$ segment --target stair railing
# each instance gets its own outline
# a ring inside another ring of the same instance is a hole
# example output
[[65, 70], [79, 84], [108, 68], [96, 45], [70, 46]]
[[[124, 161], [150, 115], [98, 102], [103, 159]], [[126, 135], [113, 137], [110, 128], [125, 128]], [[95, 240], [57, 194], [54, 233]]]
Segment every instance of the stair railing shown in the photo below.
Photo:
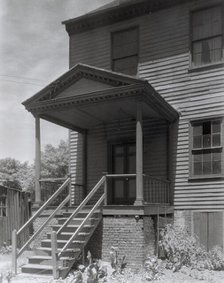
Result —
[[22, 247], [22, 248], [17, 251], [17, 240], [20, 234], [26, 230], [29, 226], [54, 200], [70, 183], [71, 181], [70, 177], [65, 180], [65, 181], [53, 195], [47, 200], [31, 218], [18, 230], [19, 231], [15, 230], [12, 232], [12, 270], [16, 275], [17, 271], [17, 260], [20, 255], [25, 251], [30, 244], [37, 236], [46, 226], [54, 217], [60, 210], [64, 205], [70, 201], [70, 195], [67, 196], [58, 206], [38, 229], [28, 240]]
[[[106, 176], [103, 176], [90, 192], [82, 202], [75, 210], [59, 229], [56, 233], [54, 232], [53, 231], [52, 238], [52, 255], [53, 273], [54, 279], [58, 279], [58, 274], [57, 269], [59, 260], [62, 255], [71, 244], [75, 238], [79, 233], [85, 225], [96, 210], [106, 198], [106, 192], [107, 188], [106, 183]], [[100, 189], [103, 184], [104, 186], [104, 191], [100, 198], [99, 199], [95, 204], [82, 222], [77, 229], [68, 240], [62, 249], [58, 253], [57, 246], [57, 238], [63, 230], [81, 210], [91, 199], [96, 192]]]

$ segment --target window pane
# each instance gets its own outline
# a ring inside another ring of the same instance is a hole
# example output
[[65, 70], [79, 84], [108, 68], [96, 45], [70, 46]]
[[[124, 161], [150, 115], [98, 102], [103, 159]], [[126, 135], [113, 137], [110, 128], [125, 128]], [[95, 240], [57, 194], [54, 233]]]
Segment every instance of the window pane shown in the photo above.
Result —
[[221, 161], [221, 152], [213, 152], [212, 155], [212, 160], [215, 161]]
[[220, 134], [213, 134], [212, 137], [212, 146], [220, 146], [221, 144], [221, 138]]
[[195, 154], [194, 157], [194, 162], [202, 162], [202, 154]]
[[211, 153], [207, 153], [203, 154], [203, 174], [211, 174], [211, 168], [212, 170], [211, 161]]
[[193, 128], [193, 135], [196, 136], [202, 135], [202, 124], [198, 125], [194, 125]]
[[210, 121], [208, 122], [204, 122], [203, 125], [203, 135], [211, 134], [211, 122]]
[[202, 136], [197, 136], [193, 137], [193, 148], [201, 148], [202, 146]]
[[212, 8], [203, 10], [196, 12], [193, 13], [192, 21], [193, 27], [193, 40], [197, 40], [202, 39], [206, 37], [216, 36], [222, 32], [222, 17], [221, 8], [219, 7], [214, 7]]
[[211, 147], [211, 135], [204, 135], [203, 138], [203, 148], [207, 148]]
[[215, 174], [220, 174], [221, 172], [221, 161], [213, 161], [212, 163], [213, 169], [212, 173]]
[[221, 131], [221, 125], [220, 121], [213, 121], [212, 124], [212, 133], [220, 133]]
[[6, 209], [7, 208], [2, 208], [2, 215], [3, 217], [7, 216]]
[[137, 56], [131, 56], [126, 58], [114, 60], [114, 63], [113, 70], [118, 72], [122, 72], [128, 74], [133, 75], [137, 73], [138, 60]]
[[194, 165], [194, 175], [202, 175], [202, 163], [199, 162], [195, 162]]

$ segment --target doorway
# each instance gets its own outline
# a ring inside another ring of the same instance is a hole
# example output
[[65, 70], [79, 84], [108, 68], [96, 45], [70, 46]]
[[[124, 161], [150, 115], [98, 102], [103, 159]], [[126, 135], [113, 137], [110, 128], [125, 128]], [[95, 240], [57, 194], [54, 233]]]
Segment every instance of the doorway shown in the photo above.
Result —
[[[120, 143], [112, 145], [111, 156], [111, 168], [112, 174], [136, 174], [136, 147], [135, 143]], [[113, 178], [111, 182], [112, 192], [112, 204], [123, 205], [133, 205], [136, 198], [136, 177], [119, 177], [117, 178]]]

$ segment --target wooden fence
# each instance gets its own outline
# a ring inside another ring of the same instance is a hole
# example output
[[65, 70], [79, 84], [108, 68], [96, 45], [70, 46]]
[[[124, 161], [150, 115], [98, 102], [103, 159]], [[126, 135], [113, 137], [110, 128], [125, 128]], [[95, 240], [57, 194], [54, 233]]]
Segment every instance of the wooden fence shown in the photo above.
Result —
[[[29, 219], [31, 215], [31, 211], [29, 198], [29, 194], [22, 192], [18, 190], [4, 187], [0, 185], [0, 247], [4, 243], [11, 244], [12, 236], [12, 232], [14, 229], [18, 229]], [[29, 231], [26, 232], [28, 233], [24, 233], [23, 237], [19, 239], [19, 244], [22, 245], [26, 241], [29, 236]]]

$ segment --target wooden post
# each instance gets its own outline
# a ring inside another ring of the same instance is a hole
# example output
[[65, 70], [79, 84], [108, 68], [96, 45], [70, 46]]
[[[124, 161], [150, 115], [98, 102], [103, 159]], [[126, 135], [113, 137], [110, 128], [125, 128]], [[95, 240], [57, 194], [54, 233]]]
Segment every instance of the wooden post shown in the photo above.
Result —
[[17, 272], [17, 231], [15, 228], [12, 233], [12, 271], [16, 276]]
[[143, 205], [143, 199], [144, 201], [143, 194], [143, 135], [142, 116], [142, 105], [140, 101], [138, 103], [137, 101], [137, 106], [136, 125], [136, 199], [134, 205]]
[[37, 115], [37, 117], [35, 117], [35, 202], [36, 206], [39, 206], [41, 202], [41, 192], [40, 183], [41, 167], [41, 152], [40, 133], [40, 119]]
[[104, 203], [105, 207], [107, 204], [107, 177], [105, 174], [104, 187], [104, 192], [105, 196]]
[[52, 259], [53, 273], [53, 277], [54, 279], [58, 279], [59, 277], [58, 263], [58, 259], [57, 242], [57, 235], [56, 231], [52, 231], [51, 238], [52, 255]]

